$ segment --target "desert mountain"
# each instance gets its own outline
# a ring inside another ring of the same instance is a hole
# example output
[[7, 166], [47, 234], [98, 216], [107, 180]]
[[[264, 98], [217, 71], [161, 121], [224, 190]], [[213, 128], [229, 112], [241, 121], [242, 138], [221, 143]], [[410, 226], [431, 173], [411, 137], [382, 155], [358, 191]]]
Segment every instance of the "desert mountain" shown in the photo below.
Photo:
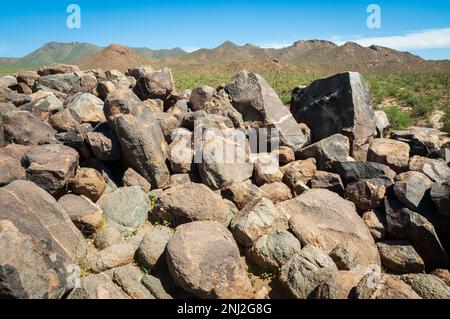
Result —
[[139, 56], [145, 59], [154, 59], [175, 58], [180, 58], [188, 54], [187, 52], [182, 49], [178, 47], [176, 48], [170, 49], [166, 49], [154, 50], [147, 48], [132, 48], [133, 51]]
[[87, 43], [79, 43], [75, 42], [71, 43], [65, 43], [51, 42], [46, 44], [42, 47], [22, 58], [17, 61], [16, 63], [18, 67], [25, 67], [40, 66], [53, 63], [70, 63], [81, 58], [101, 50], [101, 48], [95, 45]]
[[294, 43], [290, 46], [278, 49], [270, 48], [264, 48], [250, 44], [246, 44], [241, 46], [228, 41], [213, 49], [202, 49], [189, 53], [180, 48], [155, 50], [144, 48], [130, 48], [115, 44], [105, 48], [86, 43], [63, 43], [51, 42], [21, 59], [0, 58], [0, 67], [31, 68], [57, 62], [78, 64], [82, 67], [100, 67], [106, 69], [113, 67], [121, 70], [138, 63], [157, 63], [169, 66], [178, 65], [201, 65], [201, 68], [217, 65], [224, 69], [233, 68], [237, 64], [242, 65], [260, 63], [266, 64], [270, 61], [292, 65], [303, 72], [312, 70], [324, 73], [338, 72], [348, 70], [363, 72], [389, 73], [434, 72], [450, 72], [450, 61], [429, 61], [407, 52], [402, 52], [384, 47], [373, 45], [369, 47], [364, 47], [352, 42], [340, 45], [324, 40], [302, 40]]
[[88, 69], [101, 68], [107, 70], [115, 69], [123, 71], [130, 67], [145, 63], [145, 59], [144, 59], [137, 55], [133, 49], [117, 44], [113, 44], [100, 51], [85, 57], [73, 62], [74, 64], [78, 65], [82, 69]]

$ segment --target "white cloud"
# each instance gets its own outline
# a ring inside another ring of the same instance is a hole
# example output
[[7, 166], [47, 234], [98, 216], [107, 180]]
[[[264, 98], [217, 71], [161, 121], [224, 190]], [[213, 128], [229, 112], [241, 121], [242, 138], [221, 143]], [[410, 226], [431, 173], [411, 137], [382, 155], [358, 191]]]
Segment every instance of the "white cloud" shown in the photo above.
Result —
[[294, 41], [290, 42], [269, 42], [261, 43], [257, 46], [259, 46], [262, 48], [270, 48], [279, 49], [287, 47], [292, 45]]
[[[450, 48], [450, 28], [443, 28], [441, 29], [433, 29], [408, 32], [406, 34], [382, 37], [371, 37], [352, 39], [346, 38], [363, 46], [369, 46], [373, 44], [400, 50], [416, 50], [427, 49]], [[342, 40], [340, 41], [336, 41], [337, 44], [342, 44], [346, 42]]]
[[198, 50], [201, 48], [195, 47], [183, 47], [182, 49], [187, 52], [190, 53]]

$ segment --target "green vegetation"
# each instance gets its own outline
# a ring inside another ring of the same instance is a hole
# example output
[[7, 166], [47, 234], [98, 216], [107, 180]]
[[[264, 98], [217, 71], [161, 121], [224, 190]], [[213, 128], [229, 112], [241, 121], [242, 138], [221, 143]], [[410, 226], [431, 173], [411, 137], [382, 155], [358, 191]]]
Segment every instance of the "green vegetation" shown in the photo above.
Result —
[[394, 106], [391, 106], [384, 108], [384, 110], [388, 118], [392, 128], [395, 129], [402, 129], [406, 128], [411, 125], [413, 121], [407, 112], [402, 112], [398, 107]]
[[[393, 74], [387, 75], [365, 74], [364, 77], [371, 90], [372, 102], [375, 108], [385, 110], [391, 123], [393, 129], [405, 128], [425, 118], [434, 110], [442, 110], [446, 111], [445, 130], [450, 133], [450, 73], [438, 73], [436, 74]], [[316, 79], [329, 76], [329, 74], [306, 73], [269, 71], [260, 73], [277, 92], [285, 104], [290, 103], [292, 88], [301, 85], [307, 85]], [[215, 87], [222, 85], [230, 80], [235, 73], [229, 72], [217, 72], [195, 71], [187, 72], [174, 69], [174, 76], [177, 88], [182, 89], [192, 89], [202, 84], [206, 84]]]
[[151, 193], [147, 196], [149, 196], [150, 206], [150, 207], [152, 210], [155, 205], [157, 198], [155, 194], [153, 193]]

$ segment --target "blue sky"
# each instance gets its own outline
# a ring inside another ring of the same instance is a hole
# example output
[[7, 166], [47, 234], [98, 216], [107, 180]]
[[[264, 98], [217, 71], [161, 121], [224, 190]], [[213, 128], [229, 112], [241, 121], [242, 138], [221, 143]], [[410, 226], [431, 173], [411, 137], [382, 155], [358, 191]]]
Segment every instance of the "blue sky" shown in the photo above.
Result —
[[[209, 48], [216, 47], [227, 39], [239, 44], [250, 43], [267, 47], [287, 46], [299, 39], [326, 39], [341, 43], [350, 40], [366, 45], [374, 43], [412, 52], [429, 59], [450, 59], [450, 0], [408, 1], [362, 0], [334, 1], [289, 0], [267, 1], [262, 0], [192, 1], [169, 0], [163, 1], [113, 0], [23, 1], [2, 1], [0, 5], [0, 56], [22, 56], [51, 41], [66, 42], [88, 42], [103, 46], [113, 43], [118, 43], [133, 47], [168, 48], [178, 46], [191, 50], [204, 47]], [[71, 2], [81, 7], [81, 29], [69, 29], [66, 25], [66, 8]], [[381, 7], [381, 29], [369, 29], [366, 24], [367, 16], [366, 7], [373, 2]]]

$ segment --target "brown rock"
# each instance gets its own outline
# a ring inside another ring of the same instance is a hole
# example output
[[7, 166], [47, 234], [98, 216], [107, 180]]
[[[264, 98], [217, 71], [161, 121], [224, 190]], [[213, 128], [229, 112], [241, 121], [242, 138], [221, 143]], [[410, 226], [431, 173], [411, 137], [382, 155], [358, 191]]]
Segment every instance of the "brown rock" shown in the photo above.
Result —
[[49, 145], [35, 146], [26, 151], [22, 160], [22, 164], [26, 169], [27, 180], [34, 182], [37, 185], [43, 188], [51, 194], [57, 196], [64, 192], [69, 179], [73, 177], [79, 160], [79, 155], [74, 149], [58, 144], [51, 144]]
[[202, 184], [190, 183], [190, 184], [171, 187], [159, 195], [156, 201], [152, 214], [153, 218], [159, 221], [169, 221], [172, 226], [177, 226], [189, 222], [211, 220], [216, 221], [227, 227], [233, 215], [228, 205], [219, 195], [215, 193], [206, 186]]
[[291, 191], [288, 186], [287, 186], [283, 183], [279, 182], [275, 182], [275, 183], [266, 184], [260, 187], [260, 191], [264, 192], [265, 197], [269, 198], [275, 204], [288, 200], [292, 198], [292, 194]]
[[176, 283], [186, 290], [201, 298], [249, 298], [251, 293], [251, 285], [241, 262], [239, 250], [230, 232], [220, 223], [212, 221], [200, 221], [186, 224], [179, 226], [167, 245], [167, 260], [171, 274]]
[[378, 248], [380, 253], [381, 259], [383, 266], [393, 273], [398, 274], [413, 273], [417, 273], [424, 272], [425, 268], [424, 262], [414, 249], [408, 242], [404, 241], [386, 241], [377, 243]]
[[72, 221], [82, 233], [88, 236], [91, 235], [97, 231], [97, 229], [103, 225], [103, 213], [102, 209], [95, 204], [88, 198], [84, 196], [79, 196], [71, 194], [66, 194], [57, 201], [61, 206], [67, 213]]
[[357, 253], [356, 260], [357, 264], [364, 266], [372, 264], [380, 264], [379, 256], [377, 248], [367, 227], [363, 221], [358, 215], [353, 204], [334, 193], [323, 189], [312, 189], [307, 191], [303, 194], [291, 200], [281, 203], [276, 207], [290, 216], [289, 224], [291, 229], [303, 245], [316, 242], [328, 253], [332, 251], [338, 244], [348, 242], [354, 246]]
[[151, 188], [151, 184], [143, 177], [131, 168], [128, 168], [125, 172], [123, 178], [123, 182], [124, 186], [140, 186], [142, 190], [146, 193], [150, 192]]
[[87, 197], [93, 201], [97, 201], [103, 193], [106, 187], [106, 184], [103, 177], [97, 170], [90, 168], [79, 168], [76, 173], [74, 177], [70, 180], [69, 184], [71, 189], [73, 193], [79, 195], [83, 195]]
[[410, 148], [408, 144], [400, 141], [389, 139], [379, 138], [375, 138], [372, 142], [369, 147], [367, 161], [374, 162], [386, 165], [398, 173], [404, 171], [408, 169], [409, 158]]

